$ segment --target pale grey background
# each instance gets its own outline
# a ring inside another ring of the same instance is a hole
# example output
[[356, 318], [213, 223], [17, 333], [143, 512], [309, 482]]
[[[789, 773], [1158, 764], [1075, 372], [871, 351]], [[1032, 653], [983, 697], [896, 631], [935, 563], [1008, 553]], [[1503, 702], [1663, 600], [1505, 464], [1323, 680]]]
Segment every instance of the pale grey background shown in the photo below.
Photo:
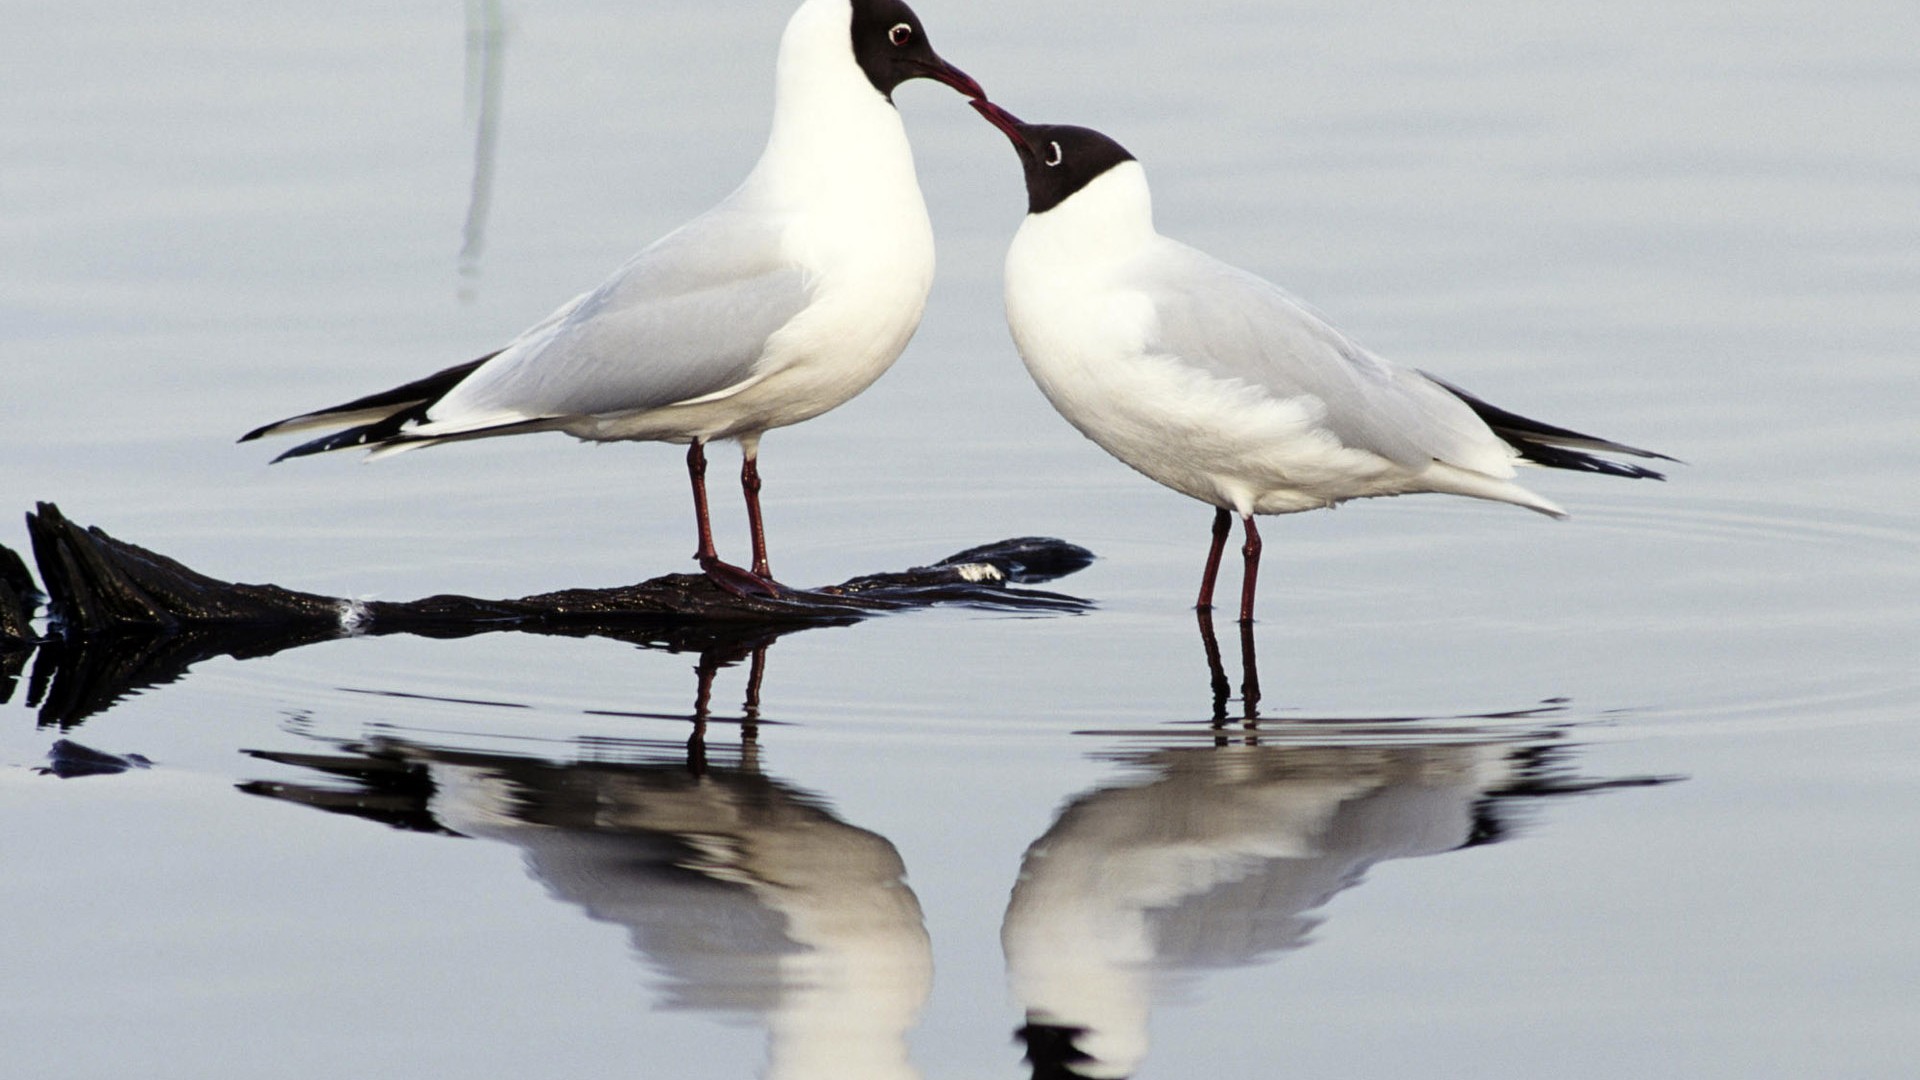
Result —
[[[1163, 230], [1287, 284], [1384, 355], [1445, 374], [1508, 407], [1686, 457], [1669, 485], [1543, 474], [1536, 485], [1576, 514], [1563, 525], [1490, 504], [1404, 499], [1270, 522], [1259, 641], [1268, 716], [1438, 717], [1566, 705], [1515, 733], [1550, 727], [1586, 777], [1686, 776], [1683, 782], [1536, 805], [1512, 842], [1387, 864], [1332, 901], [1307, 948], [1180, 980], [1156, 1001], [1146, 1076], [1905, 1076], [1919, 1048], [1910, 1023], [1920, 985], [1920, 737], [1914, 731], [1920, 602], [1920, 377], [1920, 13], [1908, 2], [1607, 4], [1033, 3], [921, 3], [934, 44], [1022, 116], [1102, 127], [1147, 163]], [[458, 272], [474, 140], [464, 98], [467, 18], [457, 5], [132, 3], [0, 4], [0, 512], [41, 500], [219, 576], [347, 595], [504, 594], [629, 581], [686, 566], [692, 539], [676, 450], [523, 438], [361, 466], [346, 458], [265, 467], [271, 452], [230, 442], [255, 423], [385, 386], [485, 352], [735, 185], [759, 150], [784, 2], [510, 4], [494, 209], [477, 277]], [[313, 778], [238, 754], [392, 729], [428, 742], [574, 759], [579, 735], [678, 740], [685, 725], [588, 715], [589, 710], [688, 713], [692, 659], [617, 644], [497, 637], [458, 642], [349, 640], [246, 663], [218, 661], [89, 721], [73, 738], [158, 761], [151, 772], [65, 783], [31, 773], [54, 738], [15, 695], [0, 737], [0, 1049], [19, 1076], [751, 1076], [766, 1040], [751, 1018], [661, 1008], [661, 975], [612, 927], [548, 896], [510, 845], [414, 835], [236, 794], [238, 780]], [[922, 561], [1008, 534], [1054, 533], [1103, 556], [1064, 587], [1102, 604], [1085, 618], [1020, 619], [940, 611], [784, 639], [770, 653], [763, 768], [899, 849], [934, 946], [935, 987], [910, 1046], [925, 1077], [1020, 1076], [998, 928], [1022, 853], [1067, 799], [1129, 780], [1115, 729], [1175, 738], [1210, 706], [1190, 604], [1209, 514], [1111, 462], [1052, 415], [1013, 355], [998, 309], [999, 259], [1022, 208], [1013, 154], [955, 95], [925, 82], [899, 91], [941, 245], [941, 272], [922, 331], [893, 374], [840, 412], [766, 440], [767, 509], [781, 576], [803, 584]], [[512, 702], [512, 711], [370, 695], [364, 690]], [[742, 546], [729, 491], [722, 550]], [[727, 672], [718, 699], [736, 711], [741, 675]]]

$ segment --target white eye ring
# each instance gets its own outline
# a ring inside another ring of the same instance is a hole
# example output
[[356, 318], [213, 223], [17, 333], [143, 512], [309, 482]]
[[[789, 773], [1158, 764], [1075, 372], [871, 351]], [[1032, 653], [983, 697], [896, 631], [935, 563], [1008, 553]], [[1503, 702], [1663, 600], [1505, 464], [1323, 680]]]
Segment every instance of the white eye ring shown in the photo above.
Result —
[[913, 32], [910, 24], [902, 22], [894, 25], [888, 32], [889, 41], [896, 47], [903, 46], [911, 40]]
[[1052, 140], [1049, 144], [1052, 150], [1052, 156], [1043, 163], [1049, 167], [1057, 167], [1064, 161], [1064, 155], [1060, 143]]

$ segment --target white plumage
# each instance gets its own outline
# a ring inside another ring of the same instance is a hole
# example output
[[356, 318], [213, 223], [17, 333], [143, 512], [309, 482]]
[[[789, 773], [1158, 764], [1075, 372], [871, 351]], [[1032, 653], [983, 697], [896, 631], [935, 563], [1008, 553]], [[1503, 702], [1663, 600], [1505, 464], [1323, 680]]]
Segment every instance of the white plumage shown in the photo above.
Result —
[[1513, 482], [1517, 464], [1535, 464], [1657, 479], [1658, 473], [1581, 453], [1591, 448], [1652, 458], [1660, 455], [1518, 417], [1417, 371], [1396, 367], [1361, 348], [1306, 306], [1269, 282], [1157, 233], [1143, 167], [1112, 139], [1084, 128], [1025, 124], [995, 105], [973, 104], [1012, 139], [1026, 171], [1030, 210], [1006, 257], [1005, 304], [1016, 347], [1036, 383], [1061, 415], [1101, 447], [1144, 475], [1217, 508], [1213, 546], [1198, 605], [1207, 609], [1230, 512], [1243, 520], [1248, 536], [1241, 619], [1250, 622], [1260, 541], [1251, 517], [1329, 507], [1351, 499], [1429, 492], [1508, 502], [1560, 518], [1562, 508]]
[[[889, 95], [908, 78], [932, 77], [977, 98], [978, 84], [934, 54], [914, 13], [900, 0], [806, 0], [791, 19], [781, 41], [772, 132], [762, 157], [742, 185], [717, 206], [645, 249], [596, 289], [576, 298], [490, 356], [383, 393], [265, 426], [244, 437], [350, 425], [346, 430], [293, 449], [282, 458], [364, 446], [381, 456], [448, 441], [555, 429], [591, 441], [647, 440], [689, 444], [703, 566], [716, 581], [734, 590], [772, 590], [758, 506], [757, 447], [762, 432], [813, 418], [851, 399], [872, 384], [899, 356], [919, 324], [934, 272], [934, 241], [902, 121]], [[752, 572], [726, 565], [713, 551], [704, 498], [704, 443], [739, 439], [755, 552]]]
[[1033, 378], [1064, 417], [1109, 452], [1157, 481], [1194, 498], [1242, 514], [1276, 514], [1325, 507], [1353, 498], [1435, 491], [1498, 499], [1561, 517], [1562, 509], [1510, 482], [1521, 454], [1484, 424], [1465, 403], [1418, 373], [1394, 367], [1364, 351], [1282, 289], [1153, 231], [1146, 175], [1138, 163], [1124, 161], [1054, 209], [1026, 219], [1008, 251], [1005, 286], [1008, 318], [1017, 346]]

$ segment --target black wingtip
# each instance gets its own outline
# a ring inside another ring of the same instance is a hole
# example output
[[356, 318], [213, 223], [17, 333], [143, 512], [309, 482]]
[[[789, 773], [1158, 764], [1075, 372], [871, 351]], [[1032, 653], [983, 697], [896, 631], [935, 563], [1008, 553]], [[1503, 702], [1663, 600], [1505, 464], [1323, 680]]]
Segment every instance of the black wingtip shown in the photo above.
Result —
[[1519, 450], [1525, 460], [1540, 466], [1639, 479], [1666, 480], [1664, 473], [1636, 465], [1611, 461], [1586, 452], [1612, 453], [1685, 464], [1672, 456], [1538, 421], [1496, 406], [1445, 380], [1423, 370], [1421, 374], [1461, 400], [1497, 435]]
[[[328, 409], [276, 421], [254, 429], [239, 438], [238, 443], [255, 441], [296, 420], [320, 422], [330, 415], [366, 414], [383, 409], [392, 409], [390, 416], [423, 417], [426, 409], [488, 361], [499, 355], [497, 351], [471, 361], [453, 366], [389, 390], [365, 396]], [[306, 448], [317, 444], [310, 443], [280, 456], [277, 461], [339, 447]]]
[[364, 447], [368, 448], [404, 440], [395, 438], [398, 422], [390, 420], [355, 427], [327, 435], [296, 446], [275, 457], [270, 464], [276, 464], [289, 459], [310, 456], [331, 451]]
[[1667, 480], [1665, 473], [1636, 464], [1613, 461], [1580, 451], [1533, 441], [1509, 429], [1495, 428], [1496, 433], [1519, 451], [1524, 461], [1543, 467], [1585, 472], [1634, 479]]

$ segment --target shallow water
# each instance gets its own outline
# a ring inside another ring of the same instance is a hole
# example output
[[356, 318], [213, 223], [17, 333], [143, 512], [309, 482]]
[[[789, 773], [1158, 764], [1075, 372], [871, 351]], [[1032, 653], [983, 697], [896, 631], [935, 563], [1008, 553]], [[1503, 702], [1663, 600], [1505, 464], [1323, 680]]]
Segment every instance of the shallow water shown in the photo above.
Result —
[[[1085, 1076], [1907, 1076], [1920, 1045], [1910, 1019], [1920, 988], [1920, 733], [1920, 447], [1912, 418], [1920, 321], [1920, 76], [1910, 4], [1480, 6], [1428, 16], [1381, 5], [1203, 3], [1127, 13], [1091, 3], [934, 5], [918, 5], [938, 47], [1020, 114], [1107, 129], [1148, 164], [1163, 230], [1285, 283], [1387, 356], [1444, 374], [1505, 406], [1684, 457], [1667, 485], [1558, 474], [1531, 478], [1573, 521], [1462, 501], [1404, 499], [1270, 521], [1257, 641], [1220, 624], [1222, 703], [1190, 605], [1210, 515], [1112, 462], [1054, 417], [1013, 356], [998, 309], [998, 262], [1023, 205], [1005, 142], [941, 87], [901, 89], [941, 247], [941, 276], [920, 335], [894, 372], [848, 407], [767, 440], [763, 462], [777, 570], [802, 583], [906, 566], [1005, 535], [1057, 534], [1102, 556], [1055, 587], [1097, 601], [1091, 614], [1042, 618], [942, 609], [781, 637], [754, 688], [746, 658], [716, 651], [704, 757], [689, 760], [701, 658], [598, 639], [358, 637], [243, 661], [223, 657], [84, 716], [51, 708], [29, 673], [0, 708], [0, 1046], [20, 1076], [533, 1075], [960, 1077], [1025, 1075], [1016, 1029], [1058, 1052], [1072, 1028]], [[0, 507], [53, 498], [70, 516], [219, 576], [345, 596], [516, 595], [683, 570], [691, 540], [676, 450], [524, 438], [359, 466], [347, 459], [284, 464], [230, 441], [257, 423], [479, 355], [732, 187], [758, 153], [783, 2], [508, 4], [485, 243], [462, 259], [478, 143], [465, 14], [451, 7], [133, 4], [8, 5], [0, 50]], [[36, 771], [60, 737], [153, 766], [66, 780]], [[721, 497], [723, 546], [742, 545], [740, 514]], [[1250, 643], [1260, 697], [1242, 693]]]

